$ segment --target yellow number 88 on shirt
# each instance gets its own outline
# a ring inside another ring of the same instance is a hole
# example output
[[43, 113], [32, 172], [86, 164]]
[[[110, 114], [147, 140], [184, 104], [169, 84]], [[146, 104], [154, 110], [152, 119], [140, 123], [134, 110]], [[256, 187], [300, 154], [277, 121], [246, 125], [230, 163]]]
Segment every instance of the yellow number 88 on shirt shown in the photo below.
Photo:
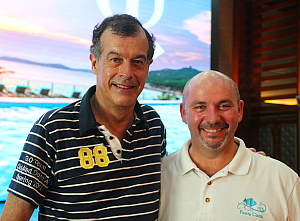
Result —
[[88, 148], [80, 148], [80, 150], [78, 152], [78, 156], [80, 160], [80, 166], [85, 169], [91, 169], [96, 165], [100, 167], [104, 167], [108, 166], [109, 162], [110, 162], [108, 157], [107, 154], [107, 149], [106, 147], [102, 145], [97, 145], [99, 146], [95, 146], [92, 150]]

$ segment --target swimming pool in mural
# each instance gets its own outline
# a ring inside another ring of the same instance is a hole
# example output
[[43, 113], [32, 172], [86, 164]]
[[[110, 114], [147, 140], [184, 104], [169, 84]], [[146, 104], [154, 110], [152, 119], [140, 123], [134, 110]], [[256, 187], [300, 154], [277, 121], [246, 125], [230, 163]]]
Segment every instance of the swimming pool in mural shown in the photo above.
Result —
[[[45, 112], [51, 109], [62, 107], [71, 102], [71, 99], [54, 99], [60, 102], [58, 103], [43, 103], [53, 99], [37, 99], [43, 102], [35, 103], [30, 103], [33, 99], [21, 98], [22, 103], [18, 102], [0, 102], [0, 182], [0, 201], [6, 200], [7, 194], [7, 188], [16, 166], [16, 164], [27, 136], [34, 122]], [[179, 109], [179, 102], [173, 101], [147, 101], [140, 101], [140, 103], [148, 104], [149, 105], [156, 109], [165, 125], [167, 132], [167, 150], [169, 154], [179, 149], [185, 140], [189, 138], [189, 132], [187, 127], [181, 120]]]

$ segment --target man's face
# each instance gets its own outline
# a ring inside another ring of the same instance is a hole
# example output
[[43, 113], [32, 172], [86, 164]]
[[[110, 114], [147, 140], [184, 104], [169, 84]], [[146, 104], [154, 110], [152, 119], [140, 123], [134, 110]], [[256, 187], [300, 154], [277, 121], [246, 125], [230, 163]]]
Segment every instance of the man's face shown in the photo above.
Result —
[[189, 89], [187, 93], [185, 105], [181, 107], [182, 120], [187, 123], [191, 134], [192, 144], [212, 150], [220, 149], [226, 144], [231, 145], [234, 141], [234, 134], [242, 118], [243, 110], [243, 101], [237, 102], [237, 96], [233, 86], [228, 80], [219, 76], [215, 77], [209, 76], [205, 76], [204, 78], [191, 82]]
[[97, 84], [96, 97], [100, 100], [102, 105], [107, 105], [111, 107], [131, 107], [135, 105], [137, 98], [143, 89], [147, 78], [150, 64], [147, 60], [148, 45], [148, 41], [142, 29], [136, 37], [122, 37], [113, 33], [109, 30], [105, 30], [100, 40], [103, 51], [98, 62], [91, 53], [90, 57], [93, 72], [96, 76], [97, 80]]

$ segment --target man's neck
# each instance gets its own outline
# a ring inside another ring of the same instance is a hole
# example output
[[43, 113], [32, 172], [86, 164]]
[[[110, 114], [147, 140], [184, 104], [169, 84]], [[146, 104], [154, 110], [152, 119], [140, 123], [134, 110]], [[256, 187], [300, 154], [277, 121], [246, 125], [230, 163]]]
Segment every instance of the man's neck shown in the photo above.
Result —
[[[210, 154], [204, 154], [198, 146], [198, 148], [192, 145], [189, 149], [189, 154], [192, 160], [196, 165], [196, 166], [204, 172], [209, 176], [211, 177], [212, 176], [222, 169], [231, 162], [235, 155], [238, 149], [238, 145], [235, 143], [229, 147], [222, 147], [221, 149], [217, 150], [208, 150]], [[207, 149], [203, 152], [207, 152]]]
[[120, 141], [122, 140], [125, 134], [127, 129], [131, 126], [134, 120], [135, 116], [133, 107], [131, 108], [114, 108], [112, 107], [108, 109], [102, 106], [100, 107], [99, 101], [98, 103], [95, 96], [95, 94], [91, 99], [91, 104], [93, 113], [95, 118], [97, 122], [106, 127], [113, 135], [117, 136]]

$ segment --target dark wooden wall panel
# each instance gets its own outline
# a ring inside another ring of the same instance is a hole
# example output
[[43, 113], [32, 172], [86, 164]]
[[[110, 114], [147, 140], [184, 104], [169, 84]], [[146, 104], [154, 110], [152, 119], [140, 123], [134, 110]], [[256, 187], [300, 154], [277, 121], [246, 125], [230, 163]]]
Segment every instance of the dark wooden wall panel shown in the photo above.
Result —
[[233, 16], [233, 27], [234, 31], [233, 44], [233, 67], [235, 80], [238, 84], [241, 94], [242, 99], [245, 100], [245, 106], [244, 119], [236, 134], [242, 137], [250, 145], [255, 146], [266, 151], [269, 155], [286, 163], [298, 172], [300, 172], [299, 157], [300, 150], [299, 146], [300, 140], [299, 136], [300, 126], [299, 107], [295, 105], [269, 104], [265, 100], [290, 99], [295, 99], [300, 92], [300, 33], [299, 29], [300, 25], [300, 2], [297, 0], [240, 0], [234, 1]]

